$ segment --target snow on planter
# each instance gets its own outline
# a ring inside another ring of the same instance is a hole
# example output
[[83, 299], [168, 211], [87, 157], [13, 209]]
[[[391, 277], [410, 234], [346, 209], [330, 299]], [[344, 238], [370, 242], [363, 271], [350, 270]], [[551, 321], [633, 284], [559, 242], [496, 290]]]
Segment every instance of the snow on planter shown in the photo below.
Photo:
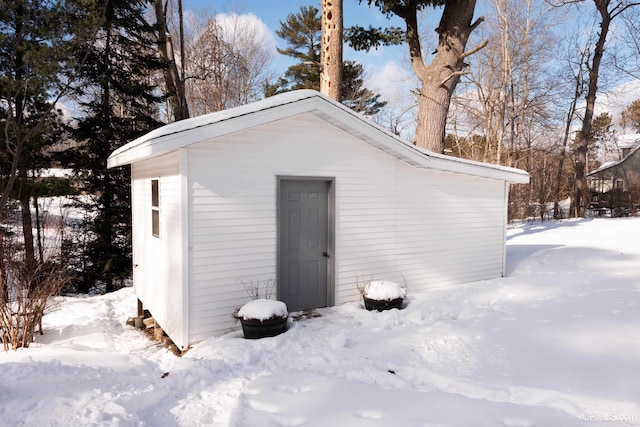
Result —
[[236, 317], [246, 320], [261, 320], [261, 321], [278, 317], [284, 317], [288, 316], [287, 306], [284, 302], [275, 300], [265, 299], [257, 299], [249, 302], [242, 306], [238, 312]]
[[365, 287], [364, 292], [364, 296], [370, 299], [383, 301], [386, 300], [394, 300], [400, 298], [404, 298], [406, 294], [406, 290], [396, 283], [388, 281], [370, 281]]

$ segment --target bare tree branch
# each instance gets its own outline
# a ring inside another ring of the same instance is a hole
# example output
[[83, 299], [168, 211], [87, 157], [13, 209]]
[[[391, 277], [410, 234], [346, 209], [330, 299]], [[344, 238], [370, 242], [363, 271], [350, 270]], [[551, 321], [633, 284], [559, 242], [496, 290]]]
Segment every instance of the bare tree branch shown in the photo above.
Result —
[[473, 48], [461, 54], [461, 58], [465, 58], [476, 53], [488, 45], [489, 42], [490, 41], [486, 40], [481, 43]]
[[440, 86], [444, 86], [447, 82], [453, 78], [459, 77], [464, 75], [468, 75], [472, 72], [470, 71], [461, 70], [463, 71], [459, 71], [453, 72], [449, 75], [443, 80], [441, 81]]

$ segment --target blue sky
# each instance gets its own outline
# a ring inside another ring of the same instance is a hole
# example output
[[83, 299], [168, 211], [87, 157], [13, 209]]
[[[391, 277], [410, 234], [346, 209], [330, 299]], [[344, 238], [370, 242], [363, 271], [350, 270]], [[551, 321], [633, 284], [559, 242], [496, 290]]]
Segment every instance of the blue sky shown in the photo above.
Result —
[[[302, 6], [314, 6], [320, 10], [320, 1], [316, 0], [249, 0], [227, 1], [183, 0], [183, 6], [185, 10], [192, 8], [199, 9], [203, 7], [213, 12], [223, 12], [252, 13], [259, 17], [272, 30], [279, 28], [279, 21], [284, 20], [289, 13], [297, 13]], [[379, 26], [386, 25], [389, 21], [379, 12], [374, 8], [369, 8], [365, 3], [359, 4], [357, 0], [343, 0], [345, 27], [357, 24], [366, 26], [370, 25]], [[401, 21], [395, 19], [395, 24], [399, 26]]]
[[[401, 46], [383, 47], [367, 52], [357, 52], [345, 46], [343, 54], [343, 60], [353, 60], [363, 65], [366, 85], [377, 93], [382, 93], [385, 98], [389, 100], [399, 97], [411, 97], [409, 90], [415, 87], [412, 73], [407, 66], [402, 66], [403, 62], [407, 63], [408, 49], [406, 45]], [[230, 1], [183, 0], [183, 6], [185, 13], [198, 11], [212, 17], [219, 13], [252, 14], [261, 20], [269, 29], [277, 46], [285, 49], [286, 43], [275, 35], [275, 31], [280, 28], [280, 21], [284, 21], [289, 13], [299, 13], [301, 6], [314, 6], [321, 10], [320, 0], [248, 0]], [[365, 1], [362, 5], [356, 0], [343, 0], [344, 27], [355, 25], [381, 27], [392, 25], [403, 27], [403, 22], [398, 18], [388, 19], [374, 7], [369, 8]], [[273, 69], [276, 75], [282, 75], [294, 61], [282, 55], [276, 54], [273, 65]], [[440, 14], [436, 12], [433, 16], [438, 20]]]
[[[212, 16], [217, 13], [234, 13], [241, 14], [250, 13], [256, 15], [271, 31], [278, 47], [287, 47], [284, 41], [275, 35], [275, 31], [280, 28], [280, 20], [284, 21], [289, 13], [299, 13], [301, 6], [314, 6], [320, 10], [320, 1], [316, 0], [251, 0], [227, 1], [183, 0], [183, 6], [185, 10], [205, 10]], [[398, 19], [390, 21], [375, 8], [369, 8], [365, 3], [359, 4], [357, 0], [344, 0], [344, 27], [355, 25], [382, 27], [392, 24], [399, 26], [403, 23]], [[382, 48], [375, 52], [356, 52], [345, 47], [344, 59], [352, 59], [364, 64], [368, 67], [375, 68], [381, 67], [388, 61], [401, 61], [403, 56], [408, 56], [407, 46], [397, 46], [399, 47]], [[279, 71], [287, 61], [279, 61], [276, 65]]]
[[[356, 52], [345, 46], [343, 59], [356, 61], [364, 65], [367, 79], [367, 86], [376, 92], [381, 93], [390, 101], [400, 94], [408, 95], [410, 89], [414, 88], [416, 83], [413, 74], [407, 65], [408, 49], [404, 46], [385, 47], [369, 52]], [[185, 11], [204, 11], [207, 15], [212, 17], [219, 13], [253, 14], [268, 27], [277, 46], [282, 48], [286, 47], [286, 43], [275, 35], [275, 30], [279, 29], [281, 20], [285, 20], [289, 13], [299, 13], [301, 6], [314, 6], [321, 9], [320, 0], [207, 0], [182, 0]], [[343, 0], [345, 27], [356, 25], [380, 27], [390, 25], [403, 26], [400, 19], [389, 20], [374, 7], [369, 8], [365, 2], [361, 4], [356, 0]], [[620, 108], [639, 96], [637, 90], [632, 90], [622, 101], [619, 94], [610, 101], [604, 93], [599, 93], [598, 108], [611, 111], [616, 114]], [[276, 54], [273, 66], [276, 75], [281, 75], [292, 62], [289, 58]], [[434, 25], [440, 17], [440, 11], [429, 13], [431, 22], [426, 26], [424, 34], [433, 34]], [[482, 13], [482, 2], [479, 2], [477, 14]], [[573, 17], [582, 15], [574, 13]]]

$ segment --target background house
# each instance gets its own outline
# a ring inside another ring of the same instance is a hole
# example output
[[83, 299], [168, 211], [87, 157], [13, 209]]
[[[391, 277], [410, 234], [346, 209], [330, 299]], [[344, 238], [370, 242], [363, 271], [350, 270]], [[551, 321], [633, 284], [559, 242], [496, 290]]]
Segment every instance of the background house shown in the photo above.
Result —
[[621, 160], [605, 163], [599, 168], [588, 174], [589, 184], [591, 192], [591, 199], [590, 208], [600, 212], [610, 211], [613, 216], [626, 215], [636, 210], [640, 201], [640, 133], [630, 135], [622, 135], [618, 141], [618, 146], [621, 152]]
[[437, 287], [502, 276], [505, 268], [505, 235], [509, 183], [528, 183], [527, 172], [429, 153], [405, 142], [342, 105], [312, 90], [284, 93], [256, 103], [166, 125], [116, 150], [109, 158], [108, 167], [132, 164], [132, 185], [134, 285], [137, 296], [179, 348], [234, 328], [232, 312], [248, 299], [241, 283], [277, 280], [277, 297], [287, 303], [291, 312], [358, 300], [357, 277], [406, 282], [412, 294]]

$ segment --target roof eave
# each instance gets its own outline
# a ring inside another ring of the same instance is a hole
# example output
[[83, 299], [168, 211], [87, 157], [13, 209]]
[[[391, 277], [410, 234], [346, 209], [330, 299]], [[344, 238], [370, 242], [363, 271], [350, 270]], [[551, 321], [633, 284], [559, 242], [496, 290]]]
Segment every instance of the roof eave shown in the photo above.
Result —
[[[322, 97], [328, 103], [319, 105], [317, 114], [331, 123], [357, 136], [375, 146], [416, 167], [434, 169], [449, 172], [475, 175], [487, 178], [501, 180], [516, 184], [528, 184], [530, 179], [529, 174], [523, 170], [469, 160], [433, 153], [403, 141], [395, 135], [373, 122], [365, 119], [357, 113], [341, 104]], [[331, 113], [331, 109], [327, 107], [332, 103], [348, 114], [337, 116]]]
[[[522, 170], [457, 158], [429, 152], [403, 141], [389, 131], [365, 118], [347, 107], [316, 92], [304, 91], [298, 96], [285, 97], [282, 103], [263, 103], [263, 108], [258, 105], [251, 108], [245, 106], [227, 111], [220, 120], [196, 121], [202, 125], [193, 128], [185, 127], [186, 123], [174, 127], [178, 130], [171, 133], [171, 128], [150, 133], [114, 151], [106, 163], [109, 168], [120, 166], [159, 156], [189, 145], [271, 122], [294, 115], [310, 112], [378, 148], [416, 167], [465, 174], [517, 183], [525, 184], [529, 182], [529, 174]], [[244, 118], [251, 115], [250, 123]]]
[[[107, 167], [111, 168], [133, 163], [166, 154], [180, 148], [200, 142], [254, 127], [278, 120], [285, 117], [314, 110], [317, 98], [310, 97], [301, 99], [297, 99], [293, 102], [277, 105], [278, 109], [272, 107], [261, 110], [252, 110], [244, 113], [238, 108], [239, 114], [230, 116], [222, 120], [183, 130], [151, 138], [146, 135], [123, 146], [112, 153], [107, 160]], [[251, 116], [251, 124], [248, 126], [244, 118], [247, 114]]]

